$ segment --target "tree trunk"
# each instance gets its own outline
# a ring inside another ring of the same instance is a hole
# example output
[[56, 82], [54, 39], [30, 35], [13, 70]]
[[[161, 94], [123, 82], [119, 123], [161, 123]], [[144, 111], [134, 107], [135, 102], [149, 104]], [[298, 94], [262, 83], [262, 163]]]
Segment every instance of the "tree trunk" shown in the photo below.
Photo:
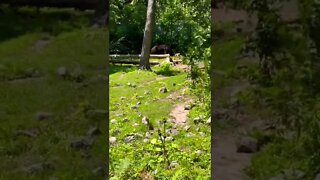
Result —
[[150, 64], [149, 62], [151, 46], [152, 42], [152, 38], [155, 26], [155, 9], [156, 7], [155, 0], [148, 0], [147, 18], [145, 28], [143, 41], [142, 48], [141, 56], [140, 61], [140, 68], [143, 69], [151, 70]]

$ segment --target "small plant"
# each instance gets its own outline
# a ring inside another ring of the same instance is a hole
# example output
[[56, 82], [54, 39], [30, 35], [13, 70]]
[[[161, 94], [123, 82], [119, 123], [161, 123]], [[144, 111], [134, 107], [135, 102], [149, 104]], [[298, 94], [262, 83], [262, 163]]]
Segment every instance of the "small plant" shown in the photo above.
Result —
[[169, 162], [167, 162], [168, 157], [166, 149], [166, 140], [165, 142], [166, 138], [166, 119], [164, 119], [162, 120], [163, 130], [163, 137], [160, 129], [158, 130], [158, 134], [162, 144], [162, 149], [163, 153], [164, 163], [165, 168], [167, 168], [169, 166]]
[[178, 71], [173, 69], [171, 63], [165, 62], [163, 63], [161, 63], [159, 68], [160, 69], [156, 70], [156, 72], [158, 75], [171, 76], [175, 75], [179, 72]]

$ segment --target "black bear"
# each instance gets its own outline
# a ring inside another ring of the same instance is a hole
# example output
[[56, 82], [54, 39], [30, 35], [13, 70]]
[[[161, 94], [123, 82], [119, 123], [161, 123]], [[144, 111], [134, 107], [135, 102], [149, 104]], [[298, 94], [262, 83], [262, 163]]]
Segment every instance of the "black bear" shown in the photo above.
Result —
[[159, 45], [155, 45], [151, 50], [151, 54], [170, 54], [170, 56], [174, 56], [174, 53], [170, 46], [163, 44]]

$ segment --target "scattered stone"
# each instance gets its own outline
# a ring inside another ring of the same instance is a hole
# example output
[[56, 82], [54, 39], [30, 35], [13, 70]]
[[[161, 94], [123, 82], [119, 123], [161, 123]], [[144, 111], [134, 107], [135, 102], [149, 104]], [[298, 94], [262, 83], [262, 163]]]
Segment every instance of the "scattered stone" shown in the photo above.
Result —
[[199, 117], [195, 117], [197, 118], [194, 118], [193, 122], [194, 120], [194, 124], [198, 124], [202, 121], [201, 120]]
[[117, 135], [121, 133], [121, 129], [117, 128], [113, 131], [114, 136], [115, 135]]
[[145, 94], [146, 95], [150, 95], [151, 93], [151, 91], [145, 91], [144, 95]]
[[110, 144], [114, 144], [116, 141], [117, 140], [116, 137], [110, 137], [109, 140]]
[[25, 130], [18, 130], [14, 133], [18, 136], [24, 136], [28, 137], [33, 138], [37, 137], [37, 134], [33, 132]]
[[133, 105], [131, 108], [131, 109], [138, 110], [139, 106], [137, 105]]
[[184, 127], [184, 130], [187, 131], [190, 129], [190, 126], [188, 125]]
[[204, 132], [199, 132], [199, 135], [203, 137], [205, 137], [206, 136]]
[[112, 119], [110, 122], [113, 124], [116, 124], [117, 122], [117, 120], [116, 119]]
[[253, 153], [257, 151], [258, 149], [258, 143], [256, 139], [251, 137], [244, 137], [240, 138], [240, 139], [237, 144], [237, 152], [240, 153]]
[[189, 132], [189, 134], [188, 132], [186, 136], [189, 137], [194, 137], [195, 135], [193, 133]]
[[164, 93], [168, 92], [167, 88], [165, 87], [161, 87], [159, 90], [159, 92]]
[[191, 105], [185, 105], [184, 110], [191, 110], [192, 106], [191, 108]]
[[126, 100], [128, 98], [124, 97], [120, 97], [120, 100]]
[[149, 141], [149, 139], [144, 139], [143, 141], [144, 143], [148, 143]]
[[138, 96], [138, 99], [143, 99], [145, 97], [143, 96]]
[[169, 168], [174, 168], [179, 165], [177, 161], [172, 161], [169, 166]]
[[206, 124], [210, 125], [211, 123], [211, 118], [210, 116], [206, 122]]
[[124, 141], [127, 143], [128, 143], [132, 142], [135, 138], [135, 136], [129, 136], [125, 137]]
[[146, 125], [147, 125], [149, 130], [154, 130], [153, 126], [150, 122], [148, 118], [145, 116], [142, 118], [142, 123]]
[[198, 127], [197, 126], [196, 131], [200, 131], [200, 127]]
[[92, 173], [97, 176], [100, 175], [104, 175], [104, 171], [102, 167], [100, 166], [92, 170]]
[[130, 88], [132, 85], [129, 81], [127, 84]]
[[69, 74], [69, 73], [66, 67], [64, 66], [60, 66], [57, 70], [57, 74], [63, 78], [64, 79], [68, 78]]
[[24, 166], [23, 169], [25, 172], [32, 174], [39, 173], [46, 170], [50, 169], [54, 169], [53, 163], [51, 162], [42, 162], [40, 163], [33, 164], [26, 166]]
[[203, 151], [201, 150], [197, 150], [196, 154], [197, 153], [199, 155], [203, 154]]
[[136, 127], [140, 125], [138, 123], [134, 123], [133, 126]]
[[91, 148], [93, 144], [93, 140], [89, 138], [85, 137], [80, 137], [82, 138], [77, 138], [77, 139], [71, 142], [70, 146], [75, 149], [78, 150], [82, 149], [86, 149]]
[[95, 127], [91, 127], [87, 132], [87, 134], [89, 137], [93, 137], [93, 136], [101, 134], [101, 130], [100, 132], [99, 128]]
[[169, 136], [165, 138], [165, 141], [173, 141], [175, 139], [173, 137]]
[[320, 173], [318, 173], [315, 178], [314, 180], [320, 180]]
[[145, 138], [149, 138], [147, 139], [151, 138], [151, 134], [152, 135], [150, 132], [146, 132], [145, 136], [147, 137]]
[[133, 135], [137, 138], [143, 138], [144, 136], [142, 134], [138, 133], [133, 133]]
[[37, 113], [36, 114], [36, 118], [39, 120], [48, 120], [52, 118], [53, 117], [53, 113], [49, 112], [39, 112]]
[[137, 103], [137, 105], [141, 105], [142, 104], [139, 100]]

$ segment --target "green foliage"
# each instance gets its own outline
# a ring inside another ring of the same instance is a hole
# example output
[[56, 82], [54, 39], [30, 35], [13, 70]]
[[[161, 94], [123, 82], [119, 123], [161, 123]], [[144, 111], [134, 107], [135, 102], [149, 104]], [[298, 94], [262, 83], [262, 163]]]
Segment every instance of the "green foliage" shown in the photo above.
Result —
[[179, 70], [174, 69], [172, 66], [173, 66], [172, 63], [166, 62], [162, 62], [164, 63], [161, 63], [159, 68], [155, 68], [155, 73], [159, 75], [170, 76], [171, 76], [175, 75], [179, 73]]

